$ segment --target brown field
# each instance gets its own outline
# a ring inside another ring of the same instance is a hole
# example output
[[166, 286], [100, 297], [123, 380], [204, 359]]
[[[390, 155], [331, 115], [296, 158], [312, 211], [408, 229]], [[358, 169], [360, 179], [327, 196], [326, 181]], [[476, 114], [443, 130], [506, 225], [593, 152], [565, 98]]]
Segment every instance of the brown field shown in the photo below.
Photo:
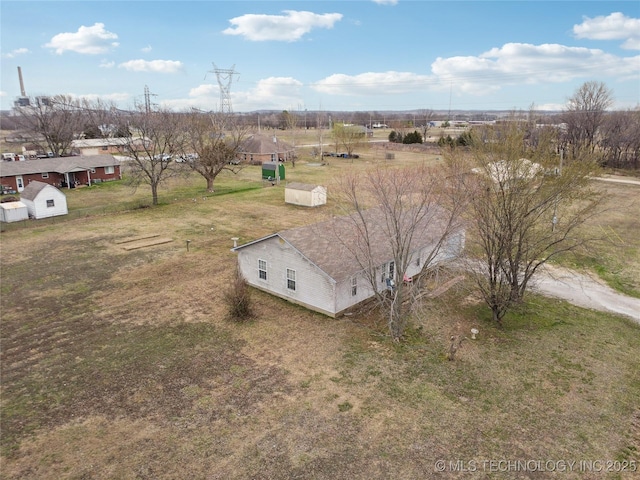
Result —
[[[149, 209], [150, 192], [142, 187], [135, 192], [118, 183], [68, 191], [70, 214], [62, 218], [2, 225], [1, 242], [2, 385], [1, 410], [2, 477], [7, 479], [114, 478], [290, 479], [539, 478], [636, 478], [640, 463], [640, 327], [620, 317], [577, 308], [560, 301], [532, 296], [527, 304], [507, 316], [504, 329], [498, 329], [464, 283], [429, 304], [417, 315], [402, 344], [391, 342], [371, 309], [336, 321], [256, 291], [251, 293], [256, 317], [246, 324], [229, 322], [222, 299], [235, 267], [231, 236], [245, 242], [272, 232], [322, 219], [332, 206], [311, 210], [283, 204], [283, 186], [262, 185], [257, 167], [248, 167], [237, 176], [222, 175], [213, 194], [206, 194], [200, 178], [175, 180], [161, 193], [161, 205]], [[591, 268], [636, 292], [640, 291], [640, 252], [637, 239], [640, 205], [630, 202], [638, 187], [605, 184], [616, 213], [599, 217], [591, 228], [615, 232], [616, 242], [574, 260], [579, 267]], [[287, 167], [287, 180], [328, 184], [345, 170], [363, 169], [385, 160], [374, 151], [363, 148], [361, 160], [332, 159], [329, 165], [319, 167], [304, 153], [295, 168]], [[501, 460], [547, 462], [578, 462], [565, 472], [492, 471], [489, 462]], [[449, 335], [468, 332], [472, 325], [480, 330], [479, 340], [465, 340], [455, 362], [445, 360]], [[394, 163], [438, 162], [435, 155], [397, 154]], [[128, 240], [150, 244], [127, 251]], [[610, 461], [590, 468], [583, 462]], [[445, 471], [439, 472], [437, 460], [445, 460]], [[155, 245], [154, 239], [171, 239]]]

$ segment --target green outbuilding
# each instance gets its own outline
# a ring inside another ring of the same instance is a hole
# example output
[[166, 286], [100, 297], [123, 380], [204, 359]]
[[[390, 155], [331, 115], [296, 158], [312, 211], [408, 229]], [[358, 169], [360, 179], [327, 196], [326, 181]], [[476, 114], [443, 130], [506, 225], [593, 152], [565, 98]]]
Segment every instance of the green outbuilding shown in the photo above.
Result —
[[266, 162], [262, 164], [262, 178], [268, 180], [285, 180], [285, 167], [282, 163], [276, 162]]

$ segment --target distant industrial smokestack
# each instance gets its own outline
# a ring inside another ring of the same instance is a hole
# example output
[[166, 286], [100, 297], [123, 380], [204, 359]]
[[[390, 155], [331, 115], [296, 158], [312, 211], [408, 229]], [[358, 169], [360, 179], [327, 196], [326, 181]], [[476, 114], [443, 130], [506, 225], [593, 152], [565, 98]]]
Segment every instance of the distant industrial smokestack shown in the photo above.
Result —
[[22, 97], [26, 97], [26, 94], [24, 86], [23, 78], [21, 68], [20, 66], [17, 67], [18, 71], [19, 79], [21, 95]]

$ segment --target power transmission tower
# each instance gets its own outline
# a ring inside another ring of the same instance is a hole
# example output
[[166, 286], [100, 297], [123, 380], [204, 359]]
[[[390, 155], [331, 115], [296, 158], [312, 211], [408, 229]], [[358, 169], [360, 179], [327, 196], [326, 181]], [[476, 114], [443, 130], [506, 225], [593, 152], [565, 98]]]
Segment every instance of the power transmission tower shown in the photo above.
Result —
[[214, 68], [213, 73], [217, 74], [216, 75], [220, 90], [220, 109], [221, 113], [232, 113], [230, 89], [234, 74], [235, 75], [239, 75], [239, 73], [235, 72], [235, 64], [229, 69], [220, 69], [212, 61]]
[[147, 85], [145, 85], [144, 91], [145, 111], [148, 115], [151, 111], [151, 104], [150, 97], [153, 95], [153, 96], [157, 96], [156, 94], [151, 94]]

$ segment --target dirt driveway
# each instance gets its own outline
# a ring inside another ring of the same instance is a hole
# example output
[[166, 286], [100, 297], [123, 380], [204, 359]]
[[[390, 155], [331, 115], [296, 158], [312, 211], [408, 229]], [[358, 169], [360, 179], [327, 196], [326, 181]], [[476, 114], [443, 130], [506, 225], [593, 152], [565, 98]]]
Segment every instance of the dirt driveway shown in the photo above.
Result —
[[556, 266], [544, 265], [535, 278], [534, 289], [545, 295], [561, 298], [575, 305], [602, 311], [608, 311], [627, 316], [640, 324], [640, 299], [627, 296], [617, 292], [596, 278], [567, 269]]

